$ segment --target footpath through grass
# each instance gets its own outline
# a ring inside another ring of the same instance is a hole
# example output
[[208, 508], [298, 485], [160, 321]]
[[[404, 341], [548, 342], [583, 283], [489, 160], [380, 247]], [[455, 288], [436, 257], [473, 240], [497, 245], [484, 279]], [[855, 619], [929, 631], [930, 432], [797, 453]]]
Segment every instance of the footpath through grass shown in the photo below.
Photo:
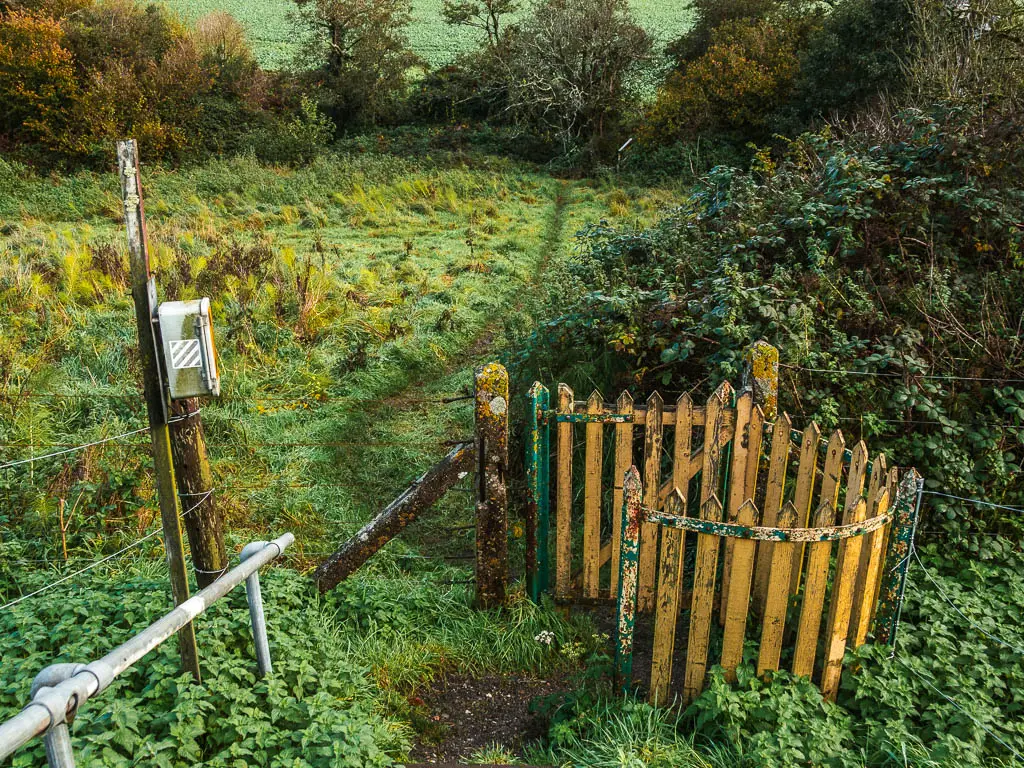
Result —
[[[472, 551], [471, 530], [450, 531], [472, 521], [469, 494], [452, 493], [438, 514], [443, 530], [426, 523], [379, 554], [365, 573], [321, 599], [304, 573], [445, 452], [444, 442], [471, 433], [471, 404], [434, 402], [471, 388], [472, 367], [528, 333], [550, 306], [543, 280], [572, 252], [574, 231], [591, 221], [649, 221], [670, 198], [668, 190], [619, 190], [602, 182], [561, 182], [531, 168], [489, 159], [410, 160], [383, 155], [328, 156], [300, 170], [263, 167], [243, 158], [177, 171], [143, 168], [152, 256], [162, 300], [212, 297], [225, 395], [202, 405], [219, 503], [225, 513], [232, 554], [247, 541], [290, 530], [298, 537], [293, 552], [264, 578], [277, 674], [272, 682], [255, 683], [241, 592], [197, 623], [206, 674], [205, 686], [190, 689], [176, 674], [176, 646], [170, 642], [84, 711], [73, 729], [81, 765], [376, 765], [401, 756], [411, 740], [409, 695], [443, 670], [544, 672], [579, 662], [532, 639], [542, 630], [554, 631], [567, 647], [590, 647], [591, 630], [520, 601], [504, 616], [486, 616], [470, 610], [471, 589], [468, 568], [420, 556]], [[120, 205], [114, 173], [40, 178], [23, 168], [0, 163], [0, 443], [0, 464], [128, 432], [144, 424]], [[0, 471], [0, 604], [16, 599], [136, 540], [159, 525], [145, 434]], [[154, 537], [125, 556], [0, 612], [0, 719], [24, 705], [32, 676], [49, 662], [94, 659], [165, 612], [170, 605], [160, 538]], [[29, 766], [42, 760], [39, 744], [12, 763]]]

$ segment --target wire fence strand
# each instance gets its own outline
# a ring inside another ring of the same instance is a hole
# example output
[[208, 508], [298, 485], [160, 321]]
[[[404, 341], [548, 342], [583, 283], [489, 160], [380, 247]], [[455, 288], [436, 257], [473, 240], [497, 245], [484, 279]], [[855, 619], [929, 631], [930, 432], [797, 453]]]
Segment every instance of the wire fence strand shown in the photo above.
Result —
[[[71, 580], [84, 573], [117, 558], [148, 540], [162, 533], [163, 528], [159, 527], [119, 550], [78, 570], [40, 588], [0, 606], [0, 611], [5, 610], [33, 597], [37, 596]], [[210, 489], [203, 497], [187, 510], [180, 514], [179, 520], [183, 520], [202, 505], [208, 497], [214, 493], [214, 489]]]
[[66, 448], [61, 450], [25, 459], [17, 460], [0, 465], [0, 470], [3, 470], [26, 464], [40, 461], [83, 450], [92, 447], [126, 438], [143, 432], [148, 431], [149, 427], [143, 427], [128, 432], [89, 443]]
[[916, 373], [912, 372], [900, 373], [864, 371], [841, 369], [827, 369], [815, 368], [783, 363], [779, 363], [780, 367], [808, 372], [817, 373], [868, 376], [884, 378], [898, 378], [902, 379], [906, 377], [933, 380], [981, 382], [1006, 383], [1024, 383], [1024, 378], [1002, 377], [969, 377], [949, 375]]
[[911, 554], [922, 572], [945, 602], [959, 615], [965, 620], [972, 629], [989, 639], [1020, 654], [1024, 654], [1024, 648], [1016, 645], [990, 633], [982, 628], [963, 612], [947, 594], [942, 588], [937, 580], [930, 573], [921, 560], [916, 548], [911, 546]]

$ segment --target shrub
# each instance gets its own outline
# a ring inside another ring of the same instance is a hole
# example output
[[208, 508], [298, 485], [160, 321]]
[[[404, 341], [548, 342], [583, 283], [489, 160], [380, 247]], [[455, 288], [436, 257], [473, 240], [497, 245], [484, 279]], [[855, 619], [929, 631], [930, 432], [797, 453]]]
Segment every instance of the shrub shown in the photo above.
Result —
[[701, 133], [724, 132], [736, 135], [740, 140], [759, 139], [767, 134], [778, 111], [787, 101], [799, 70], [798, 49], [802, 31], [799, 25], [782, 19], [776, 21], [743, 19], [725, 22], [711, 33], [709, 46], [703, 55], [685, 64], [684, 70], [670, 74], [648, 116], [642, 135], [648, 143], [688, 139]]
[[48, 149], [66, 149], [64, 142], [69, 124], [73, 118], [70, 109], [79, 101], [79, 88], [75, 76], [73, 55], [66, 46], [65, 36], [57, 20], [29, 12], [11, 11], [0, 15], [0, 135], [6, 136], [8, 141], [36, 142]]
[[338, 125], [378, 121], [394, 109], [397, 97], [405, 91], [407, 71], [419, 61], [410, 50], [406, 30], [411, 18], [409, 0], [297, 0], [302, 20], [312, 33], [312, 38], [300, 61], [300, 65], [315, 68], [313, 76], [320, 95], [320, 107]]
[[508, 44], [500, 56], [512, 108], [524, 122], [555, 134], [567, 153], [580, 142], [600, 140], [613, 126], [636, 96], [640, 76], [650, 57], [653, 42], [647, 32], [636, 23], [626, 0], [536, 0], [527, 19], [508, 31]]
[[675, 70], [683, 70], [687, 63], [703, 56], [710, 45], [713, 33], [720, 26], [730, 21], [763, 19], [777, 16], [782, 6], [782, 0], [693, 0], [689, 6], [693, 15], [692, 23], [686, 33], [669, 44], [666, 49], [667, 55], [673, 60]]
[[229, 97], [234, 96], [254, 105], [260, 103], [265, 85], [263, 77], [242, 26], [229, 14], [222, 12], [214, 12], [198, 19], [190, 35], [205, 69], [211, 73], [215, 89], [221, 94]]
[[417, 83], [410, 97], [410, 110], [415, 117], [433, 122], [451, 122], [495, 120], [504, 121], [508, 119], [508, 90], [502, 79], [499, 64], [493, 51], [487, 49], [462, 57], [448, 66], [433, 70]]
[[903, 84], [902, 65], [910, 54], [912, 45], [910, 9], [907, 0], [843, 0], [828, 15], [821, 26], [810, 34], [806, 48], [801, 54], [800, 74], [793, 99], [796, 116], [803, 122], [816, 117], [834, 114], [848, 115], [883, 92], [893, 90], [898, 93]]

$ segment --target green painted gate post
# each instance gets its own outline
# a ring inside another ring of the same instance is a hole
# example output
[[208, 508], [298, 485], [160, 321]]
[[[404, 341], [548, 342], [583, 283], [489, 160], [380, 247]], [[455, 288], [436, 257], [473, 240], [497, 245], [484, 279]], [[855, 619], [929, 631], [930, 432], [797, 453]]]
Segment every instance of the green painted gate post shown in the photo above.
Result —
[[539, 603], [541, 594], [549, 589], [549, 535], [550, 519], [549, 508], [550, 430], [547, 413], [549, 406], [549, 390], [536, 381], [528, 393], [526, 456], [526, 467], [528, 499], [526, 514], [526, 559], [527, 585], [530, 597], [535, 603]]
[[625, 475], [623, 483], [623, 507], [616, 624], [614, 669], [616, 682], [627, 694], [632, 686], [632, 651], [638, 596], [638, 570], [641, 526], [643, 515], [642, 499], [643, 491], [640, 475], [636, 467], [632, 465]]
[[889, 550], [885, 562], [885, 567], [874, 627], [874, 640], [894, 647], [905, 592], [907, 575], [919, 509], [923, 480], [914, 468], [907, 470], [899, 485], [895, 500]]

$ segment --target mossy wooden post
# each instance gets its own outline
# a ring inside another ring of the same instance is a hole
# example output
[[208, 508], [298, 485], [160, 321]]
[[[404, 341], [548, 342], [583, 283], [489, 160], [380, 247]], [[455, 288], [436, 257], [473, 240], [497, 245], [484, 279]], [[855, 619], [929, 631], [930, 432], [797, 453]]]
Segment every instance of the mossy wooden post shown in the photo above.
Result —
[[228, 562], [224, 541], [224, 525], [213, 494], [213, 480], [201, 417], [198, 397], [172, 402], [173, 423], [169, 427], [176, 482], [181, 506], [189, 512], [184, 517], [184, 525], [190, 545], [193, 568], [198, 586], [204, 589], [227, 570]]
[[642, 501], [643, 488], [638, 470], [632, 465], [623, 479], [623, 498], [622, 525], [620, 533], [621, 546], [616, 619], [614, 669], [616, 684], [628, 693], [632, 686], [632, 648], [638, 597], [638, 580], [641, 528], [643, 514]]
[[550, 432], [547, 414], [549, 407], [549, 390], [537, 381], [529, 392], [527, 420], [526, 459], [527, 488], [528, 492], [526, 530], [526, 559], [527, 585], [531, 599], [535, 602], [540, 602], [540, 595], [548, 589], [549, 569], [549, 494]]
[[378, 551], [417, 519], [476, 466], [476, 443], [467, 441], [456, 445], [443, 459], [425, 472], [318, 567], [312, 576], [321, 593], [330, 590], [353, 573]]
[[485, 609], [503, 605], [506, 599], [506, 584], [508, 572], [507, 519], [508, 508], [506, 483], [508, 463], [509, 380], [507, 370], [497, 362], [478, 367], [475, 373], [475, 414], [478, 472], [476, 547], [476, 606]]
[[[137, 147], [135, 140], [117, 142], [120, 185], [125, 217], [131, 273], [132, 291], [138, 330], [140, 357], [154, 459], [155, 483], [163, 530], [166, 557], [174, 602], [179, 605], [189, 599], [189, 589], [178, 509], [170, 440], [167, 403], [161, 370], [161, 346], [155, 321], [157, 310], [155, 284], [151, 277]], [[198, 683], [201, 679], [197, 645], [193, 626], [191, 622], [178, 631], [179, 647], [183, 669], [191, 674]]]
[[766, 421], [776, 420], [778, 409], [778, 379], [779, 353], [777, 349], [766, 341], [760, 340], [746, 350], [743, 380], [743, 388], [752, 390], [755, 404], [761, 406]]

